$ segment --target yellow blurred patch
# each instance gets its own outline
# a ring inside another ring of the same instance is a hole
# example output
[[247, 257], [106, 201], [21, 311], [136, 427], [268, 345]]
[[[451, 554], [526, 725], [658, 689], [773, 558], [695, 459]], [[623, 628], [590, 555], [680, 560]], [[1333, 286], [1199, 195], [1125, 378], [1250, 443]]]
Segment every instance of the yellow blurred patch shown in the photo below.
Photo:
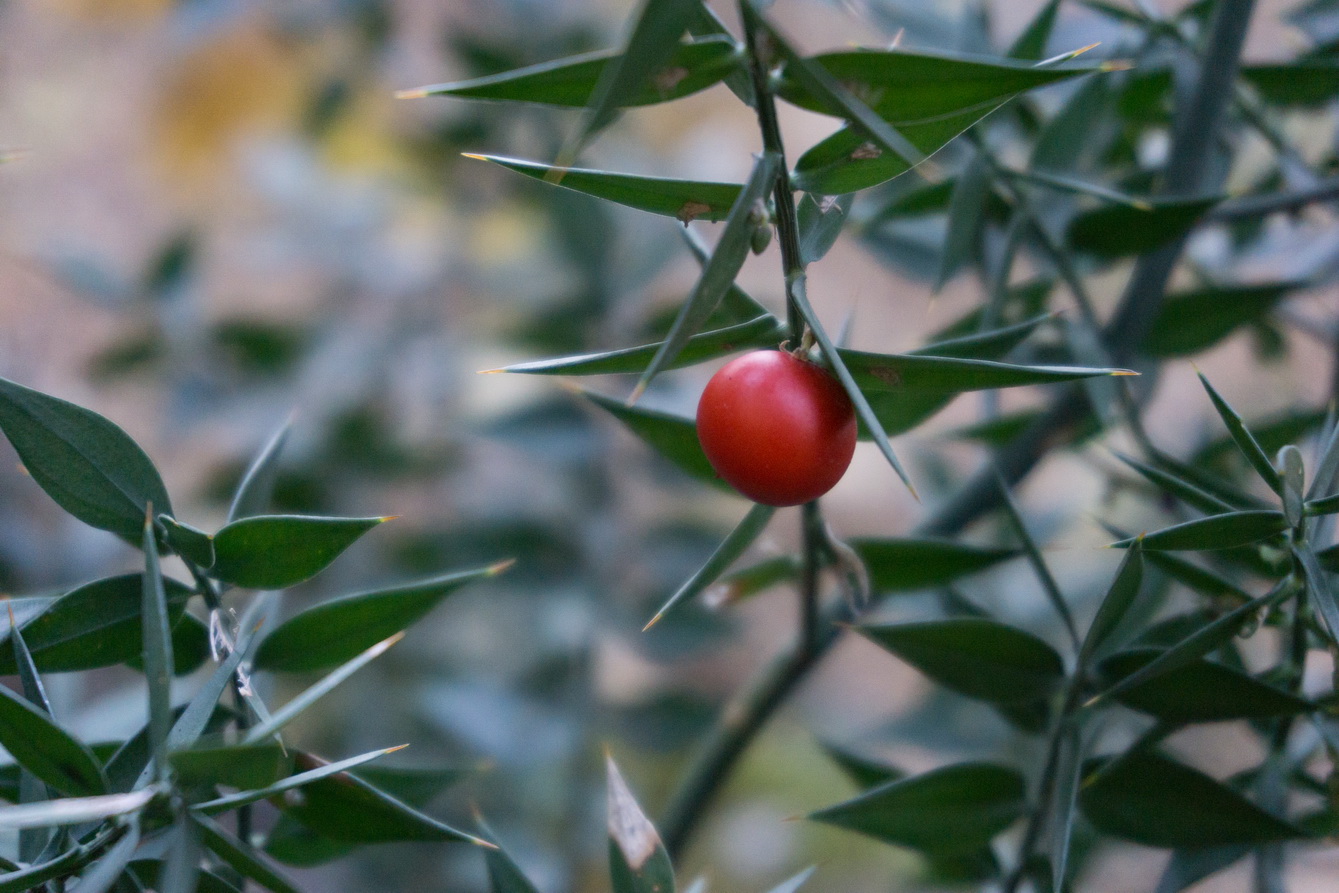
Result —
[[503, 206], [492, 210], [479, 216], [472, 224], [470, 231], [469, 255], [483, 265], [502, 265], [512, 261], [519, 256], [525, 256], [535, 252], [539, 249], [537, 228], [533, 219], [533, 211], [515, 206], [507, 207]]
[[389, 91], [384, 89], [360, 89], [349, 98], [346, 105], [323, 136], [324, 157], [332, 167], [362, 172], [373, 171], [392, 173], [409, 173], [402, 142], [397, 139], [392, 118], [395, 100]]
[[74, 17], [98, 21], [139, 20], [159, 17], [174, 5], [174, 0], [45, 0], [50, 7], [59, 12]]
[[300, 54], [293, 45], [285, 45], [262, 27], [245, 24], [183, 58], [164, 84], [156, 113], [159, 155], [169, 173], [195, 180], [201, 187], [208, 184], [200, 179], [226, 162], [229, 150], [247, 135], [295, 127], [307, 92]]

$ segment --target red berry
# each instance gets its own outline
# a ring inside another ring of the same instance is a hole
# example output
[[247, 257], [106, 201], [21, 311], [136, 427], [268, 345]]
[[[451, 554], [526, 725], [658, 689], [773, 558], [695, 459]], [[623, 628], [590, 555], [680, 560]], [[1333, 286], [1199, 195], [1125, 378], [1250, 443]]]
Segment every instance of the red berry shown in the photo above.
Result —
[[857, 435], [857, 424], [853, 405], [839, 382], [823, 368], [785, 351], [759, 350], [738, 357], [721, 368], [708, 383], [698, 404], [697, 431], [702, 447], [717, 474], [750, 499], [767, 505], [786, 506], [808, 502], [828, 492], [844, 474], [853, 456]]

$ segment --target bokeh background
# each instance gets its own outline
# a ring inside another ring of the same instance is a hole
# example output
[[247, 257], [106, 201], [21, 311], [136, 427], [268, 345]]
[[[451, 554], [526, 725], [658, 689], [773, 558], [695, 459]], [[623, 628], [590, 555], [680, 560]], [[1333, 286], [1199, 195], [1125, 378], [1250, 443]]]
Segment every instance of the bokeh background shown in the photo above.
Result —
[[[185, 519], [211, 530], [225, 518], [231, 486], [272, 431], [294, 418], [275, 507], [290, 512], [399, 515], [365, 539], [316, 582], [284, 595], [285, 612], [337, 592], [515, 557], [511, 573], [452, 598], [396, 648], [293, 727], [302, 746], [332, 757], [409, 741], [401, 762], [470, 770], [433, 811], [462, 826], [476, 807], [546, 891], [603, 890], [603, 749], [610, 749], [653, 817], [663, 804], [689, 748], [731, 693], [786, 639], [796, 608], [781, 589], [720, 611], [692, 606], [645, 635], [640, 626], [743, 514], [744, 504], [691, 483], [553, 380], [475, 373], [514, 361], [653, 341], [695, 277], [675, 224], [522, 179], [460, 154], [474, 150], [551, 161], [577, 115], [443, 99], [395, 100], [395, 90], [476, 76], [618, 43], [631, 3], [619, 0], [7, 0], [0, 12], [0, 375], [94, 408], [123, 425], [154, 456]], [[817, 860], [815, 889], [857, 892], [923, 887], [913, 856], [790, 819], [854, 791], [822, 750], [833, 741], [922, 770], [951, 758], [1007, 751], [1026, 761], [1034, 747], [986, 709], [941, 692], [866, 642], [846, 642], [748, 755], [683, 866], [685, 879], [705, 871], [719, 890], [760, 890]], [[979, 300], [980, 284], [966, 275], [931, 295], [943, 219], [921, 219], [880, 241], [847, 239], [812, 270], [810, 294], [834, 327], [850, 318], [853, 346], [887, 352], [911, 348]], [[774, 16], [808, 50], [887, 43], [904, 28], [903, 45], [988, 53], [1008, 44], [1040, 2], [782, 0]], [[721, 86], [678, 103], [629, 113], [582, 158], [590, 166], [701, 179], [742, 180], [759, 145], [752, 115]], [[67, 517], [21, 474], [7, 445], [0, 449], [0, 592], [51, 591], [134, 566], [126, 546]], [[1087, 452], [1050, 459], [1021, 494], [1064, 584], [1080, 599], [1095, 596], [1115, 563], [1096, 515], [1138, 525], [1137, 508], [1104, 485], [1109, 459]], [[1272, 345], [1247, 332], [1199, 361], [1248, 415], [1325, 401], [1332, 363], [1324, 346], [1295, 331], [1270, 363], [1257, 362]], [[468, 847], [385, 845], [296, 874], [310, 891], [483, 890], [482, 861]], [[871, 446], [864, 446], [827, 508], [839, 534], [899, 535], [924, 515]], [[127, 671], [52, 677], [52, 694], [71, 724], [94, 740], [130, 733], [143, 721], [142, 697]], [[899, 445], [930, 502], [982, 453], [948, 434], [978, 417], [981, 397], [965, 397]], [[1171, 363], [1149, 412], [1149, 428], [1168, 451], [1183, 452], [1217, 435], [1188, 363]], [[1025, 568], [1009, 565], [968, 587], [1031, 629], [1050, 623]], [[1164, 857], [1130, 846], [1101, 855], [1088, 877], [1093, 890], [1151, 890]], [[1180, 750], [1221, 775], [1259, 759], [1246, 736], [1217, 727], [1177, 737]], [[1261, 2], [1247, 56], [1282, 57], [1302, 42], [1278, 2]], [[1055, 51], [1129, 36], [1076, 5], [1063, 9]], [[709, 367], [662, 376], [646, 403], [690, 413]], [[748, 262], [741, 283], [776, 307], [780, 268], [774, 251]], [[788, 109], [784, 121], [792, 157], [834, 128], [830, 120]], [[1339, 256], [1334, 235], [1294, 246], [1291, 264], [1319, 270]], [[1288, 122], [1291, 134], [1322, 151], [1334, 142], [1334, 121], [1313, 115]], [[1296, 880], [1330, 890], [1339, 864], [1321, 854], [1300, 863]], [[755, 554], [779, 553], [794, 541], [794, 513], [782, 513]], [[1291, 306], [1302, 317], [1333, 310], [1335, 294], [1317, 290]], [[264, 696], [281, 702], [306, 680], [259, 680]], [[1124, 281], [1119, 267], [1095, 291], [1110, 302]], [[1240, 869], [1201, 889], [1244, 890]], [[623, 397], [630, 383], [609, 379], [593, 387]], [[1040, 398], [1012, 391], [999, 398], [1011, 408]]]

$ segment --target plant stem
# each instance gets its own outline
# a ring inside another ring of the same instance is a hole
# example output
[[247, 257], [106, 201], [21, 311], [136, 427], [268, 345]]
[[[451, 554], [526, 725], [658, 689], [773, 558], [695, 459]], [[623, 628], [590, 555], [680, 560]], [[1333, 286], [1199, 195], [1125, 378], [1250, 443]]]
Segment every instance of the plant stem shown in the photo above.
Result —
[[750, 72], [754, 88], [756, 113], [764, 151], [775, 154], [779, 159], [777, 179], [773, 189], [775, 209], [775, 222], [786, 286], [787, 316], [790, 335], [788, 347], [798, 347], [804, 329], [803, 320], [793, 294], [793, 281], [804, 274], [804, 267], [800, 250], [797, 213], [770, 78], [770, 52], [765, 45], [767, 38], [756, 25], [755, 13], [749, 8], [748, 0], [741, 0], [741, 12], [744, 20]]

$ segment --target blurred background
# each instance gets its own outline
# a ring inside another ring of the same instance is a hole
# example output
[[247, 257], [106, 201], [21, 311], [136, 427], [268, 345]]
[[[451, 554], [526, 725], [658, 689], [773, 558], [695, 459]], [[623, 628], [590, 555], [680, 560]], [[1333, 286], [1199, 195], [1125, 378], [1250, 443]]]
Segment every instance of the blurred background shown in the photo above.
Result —
[[[284, 594], [285, 613], [335, 593], [516, 557], [509, 574], [451, 598], [394, 650], [334, 693], [291, 733], [302, 746], [331, 758], [408, 741], [401, 763], [468, 769], [432, 811], [463, 827], [476, 807], [545, 891], [604, 890], [603, 749], [607, 747], [654, 818], [692, 744], [743, 680], [787, 639], [796, 609], [784, 588], [718, 612], [691, 606], [644, 635], [640, 627], [743, 515], [747, 505], [691, 482], [553, 379], [475, 373], [516, 361], [655, 341], [696, 276], [673, 221], [616, 208], [460, 156], [473, 150], [548, 161], [577, 122], [576, 114], [443, 99], [394, 100], [393, 92], [617, 45], [632, 3], [597, 0], [11, 0], [0, 6], [0, 375], [96, 409], [124, 426], [159, 464], [184, 520], [213, 531], [248, 461], [290, 414], [294, 420], [274, 508], [303, 514], [397, 514], [313, 583]], [[749, 753], [682, 868], [685, 880], [705, 871], [717, 890], [761, 890], [817, 860], [815, 889], [857, 892], [931, 886], [914, 856], [791, 819], [855, 791], [823, 751], [829, 742], [884, 756], [911, 770], [1007, 748], [1026, 761], [1036, 746], [986, 708], [941, 692], [870, 644], [846, 642]], [[887, 352], [910, 349], [978, 303], [981, 284], [963, 275], [932, 296], [943, 216], [915, 220], [882, 239], [846, 239], [811, 271], [810, 295], [834, 328], [851, 318], [852, 346]], [[1042, 3], [782, 0], [773, 14], [806, 50], [886, 44], [904, 28], [903, 46], [998, 54]], [[629, 172], [741, 181], [759, 144], [752, 114], [720, 85], [679, 103], [629, 113], [585, 155], [583, 164]], [[7, 445], [0, 454], [0, 592], [49, 591], [133, 567], [135, 555], [117, 540], [68, 518], [21, 474]], [[1137, 507], [1106, 487], [1108, 459], [1087, 453], [1052, 457], [1020, 494], [1062, 580], [1076, 598], [1095, 598], [1116, 563], [1095, 515], [1138, 526]], [[1327, 400], [1329, 351], [1304, 335], [1245, 332], [1198, 362], [1249, 416]], [[309, 890], [484, 890], [482, 860], [467, 847], [392, 844], [296, 874]], [[865, 445], [826, 509], [839, 535], [900, 535], [925, 516], [871, 446]], [[127, 671], [51, 677], [53, 694], [74, 726], [95, 740], [131, 733], [143, 720], [142, 696]], [[981, 458], [981, 445], [949, 435], [978, 418], [982, 398], [967, 396], [898, 444], [930, 503]], [[1147, 416], [1162, 447], [1183, 454], [1220, 434], [1188, 363], [1170, 363]], [[1034, 630], [1050, 624], [1027, 569], [1014, 562], [965, 587]], [[1102, 854], [1090, 872], [1091, 890], [1151, 890], [1164, 856], [1130, 846]], [[1051, 50], [1121, 45], [1129, 34], [1075, 5], [1065, 5]], [[1302, 43], [1279, 2], [1260, 2], [1248, 57], [1287, 57]], [[1229, 727], [1184, 744], [1221, 775], [1259, 759]], [[711, 367], [663, 375], [645, 403], [689, 414]], [[748, 262], [740, 284], [779, 310], [776, 249]], [[785, 109], [790, 159], [835, 127], [828, 119]], [[795, 512], [781, 512], [754, 557], [782, 553], [795, 539]], [[1292, 247], [1295, 264], [1334, 263], [1334, 235]], [[1334, 123], [1312, 118], [1290, 122], [1298, 139], [1331, 146]], [[309, 679], [258, 679], [265, 697], [280, 703]], [[1334, 859], [1303, 861], [1298, 880], [1334, 878]], [[1332, 310], [1335, 295], [1317, 291], [1293, 305], [1302, 313]], [[1099, 301], [1115, 300], [1125, 267], [1094, 285]], [[1244, 889], [1241, 870], [1205, 884], [1204, 891]], [[623, 398], [631, 383], [608, 379], [593, 388]], [[1025, 407], [1039, 395], [1007, 392], [1004, 408]], [[1067, 87], [1037, 98], [1055, 106]]]

